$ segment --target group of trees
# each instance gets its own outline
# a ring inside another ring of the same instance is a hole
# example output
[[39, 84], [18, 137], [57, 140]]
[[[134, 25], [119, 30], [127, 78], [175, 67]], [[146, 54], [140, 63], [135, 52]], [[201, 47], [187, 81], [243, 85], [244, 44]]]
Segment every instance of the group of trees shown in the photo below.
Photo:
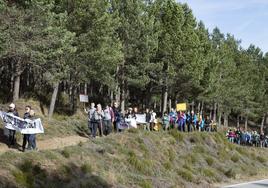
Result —
[[174, 0], [32, 0], [0, 0], [0, 98], [1, 102], [15, 101], [21, 97], [34, 97], [46, 104], [50, 105], [49, 116], [52, 116], [55, 104], [58, 110], [62, 107], [70, 112], [74, 113], [77, 108], [79, 93], [88, 94], [91, 101], [106, 103], [114, 101], [120, 101], [122, 112], [128, 105], [153, 108], [161, 112], [167, 111], [178, 102], [188, 102], [191, 108], [201, 111], [211, 111], [214, 120], [222, 119], [227, 127], [229, 115], [237, 117], [238, 124], [242, 118], [247, 126], [248, 118], [253, 118], [265, 124], [267, 113], [268, 56], [264, 55], [259, 48], [252, 45], [247, 49], [242, 48], [239, 41], [229, 34], [222, 34], [217, 27], [210, 34], [202, 21], [198, 23], [188, 5], [179, 3]]

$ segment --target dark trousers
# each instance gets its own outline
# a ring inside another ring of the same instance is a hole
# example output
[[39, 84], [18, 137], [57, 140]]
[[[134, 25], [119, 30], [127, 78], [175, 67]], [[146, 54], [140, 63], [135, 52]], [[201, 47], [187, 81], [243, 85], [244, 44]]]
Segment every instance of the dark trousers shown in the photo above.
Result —
[[24, 134], [23, 137], [23, 141], [22, 148], [24, 151], [27, 143], [28, 143], [28, 149], [30, 145], [29, 136], [30, 138], [30, 134]]
[[90, 121], [88, 121], [89, 135], [92, 135], [93, 127], [93, 123]]
[[93, 123], [92, 132], [92, 136], [95, 137], [96, 137], [97, 129], [99, 130], [99, 136], [102, 136], [102, 121], [100, 120], [95, 121], [97, 122], [91, 122]]
[[16, 131], [14, 130], [9, 129], [8, 143], [8, 145], [15, 145], [16, 141], [15, 139], [15, 135]]
[[112, 128], [112, 124], [111, 120], [104, 120], [103, 123], [104, 127], [103, 125], [103, 134], [107, 136], [107, 135], [111, 133]]
[[36, 149], [36, 139], [35, 134], [30, 134], [29, 137], [29, 145], [30, 147], [28, 148], [35, 149]]

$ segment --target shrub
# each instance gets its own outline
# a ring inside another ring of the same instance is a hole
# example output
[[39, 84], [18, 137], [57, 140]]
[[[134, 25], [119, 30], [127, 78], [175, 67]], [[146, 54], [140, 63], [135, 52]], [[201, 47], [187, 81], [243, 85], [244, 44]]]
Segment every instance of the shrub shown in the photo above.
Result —
[[70, 158], [70, 152], [66, 149], [65, 149], [60, 153], [66, 158]]
[[203, 169], [202, 168], [202, 172], [203, 176], [210, 178], [214, 178], [215, 176], [214, 172], [211, 170], [207, 168]]
[[204, 146], [198, 144], [198, 146], [197, 144], [194, 148], [194, 152], [197, 153], [205, 153], [205, 149]]
[[193, 176], [191, 172], [187, 170], [183, 169], [180, 170], [179, 171], [178, 169], [177, 174], [187, 181], [192, 182], [193, 180]]
[[164, 166], [166, 170], [171, 170], [172, 166], [172, 164], [168, 161], [164, 163], [163, 166]]
[[245, 149], [241, 147], [237, 146], [239, 147], [236, 147], [237, 152], [238, 152], [242, 155], [247, 155], [247, 153]]
[[175, 129], [173, 129], [169, 131], [169, 134], [173, 137], [178, 141], [181, 141], [182, 142], [184, 137], [182, 136], [184, 135]]
[[236, 174], [236, 173], [232, 168], [226, 171], [225, 172], [224, 174], [229, 178], [235, 178]]
[[240, 158], [239, 155], [235, 154], [233, 156], [232, 154], [231, 160], [236, 163], [237, 162], [238, 162]]
[[168, 155], [169, 161], [172, 161], [170, 162], [174, 161], [175, 157], [175, 152], [171, 149], [168, 150]]
[[90, 164], [86, 163], [81, 166], [81, 171], [86, 174], [87, 172], [88, 174], [92, 173], [92, 168]]
[[140, 187], [145, 188], [152, 188], [153, 187], [151, 181], [145, 180], [144, 180], [140, 183]]
[[212, 166], [214, 162], [214, 159], [213, 158], [208, 156], [208, 157], [205, 158], [206, 161], [209, 166]]
[[268, 162], [267, 161], [267, 159], [261, 156], [257, 156], [257, 158], [256, 158], [259, 162], [264, 163]]

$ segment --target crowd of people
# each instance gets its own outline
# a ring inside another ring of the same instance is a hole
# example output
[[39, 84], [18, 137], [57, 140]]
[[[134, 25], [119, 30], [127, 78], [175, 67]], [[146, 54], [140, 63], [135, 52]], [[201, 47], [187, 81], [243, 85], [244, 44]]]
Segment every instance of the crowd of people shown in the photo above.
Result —
[[260, 134], [256, 131], [249, 131], [241, 130], [241, 128], [236, 129], [236, 128], [234, 129], [229, 129], [226, 134], [226, 136], [231, 143], [235, 143], [241, 145], [253, 146], [258, 147], [268, 147], [268, 136], [263, 133], [265, 132], [261, 131]]
[[[140, 123], [144, 130], [151, 131], [157, 131], [161, 129], [166, 130], [172, 129], [176, 129], [183, 132], [200, 131], [217, 131], [216, 121], [215, 123], [209, 116], [204, 117], [204, 115], [198, 113], [194, 113], [194, 111], [189, 112], [177, 111], [175, 109], [171, 109], [170, 113], [165, 112], [162, 118], [157, 118], [157, 114], [154, 110], [146, 109], [145, 113], [138, 113], [140, 114], [144, 114], [145, 121], [142, 123]], [[118, 107], [118, 103], [115, 102], [112, 106], [106, 105], [103, 111], [100, 103], [95, 106], [95, 103], [91, 103], [90, 108], [84, 110], [88, 115], [88, 126], [90, 131], [90, 135], [95, 138], [98, 130], [98, 135], [101, 136], [110, 134], [112, 131], [117, 132], [123, 131], [124, 126], [129, 128], [129, 126], [125, 126], [123, 125], [130, 123], [130, 119], [137, 119], [138, 109], [136, 108], [128, 108], [124, 114], [120, 111]]]
[[[21, 151], [23, 152], [26, 150], [37, 150], [36, 143], [36, 138], [35, 134], [23, 134], [23, 141]], [[17, 143], [16, 134], [16, 130], [9, 129], [5, 128], [4, 131], [5, 135], [7, 135], [7, 141], [8, 147], [14, 147]], [[25, 112], [23, 118], [24, 119], [33, 120], [35, 113], [31, 106], [27, 105], [25, 108]], [[17, 117], [19, 117], [19, 114], [14, 103], [11, 103], [7, 112], [8, 113], [13, 115]]]
[[[147, 131], [156, 131], [163, 130], [176, 129], [182, 132], [202, 131], [211, 132], [217, 132], [217, 123], [209, 116], [205, 116], [201, 113], [196, 113], [193, 111], [176, 111], [175, 109], [171, 109], [170, 113], [164, 112], [163, 116], [157, 117], [157, 113], [147, 108], [144, 113], [138, 112], [138, 108], [129, 108], [125, 111], [124, 116], [118, 107], [118, 103], [115, 102], [112, 106], [106, 105], [104, 111], [99, 103], [95, 108], [95, 103], [91, 103], [91, 107], [89, 109], [85, 109], [85, 112], [88, 113], [88, 125], [90, 132], [90, 134], [94, 139], [97, 135], [97, 130], [99, 136], [107, 135], [114, 131], [115, 132], [119, 132], [123, 131], [125, 127], [129, 128], [131, 126], [123, 126], [126, 124], [130, 123], [129, 119], [136, 119], [139, 114], [143, 114], [145, 120], [143, 123], [139, 123], [140, 127]], [[228, 129], [226, 136], [230, 142], [240, 144], [238, 145], [243, 145], [261, 147], [268, 147], [268, 136], [265, 136], [264, 132], [259, 133], [258, 135], [257, 131], [246, 131], [239, 129]]]

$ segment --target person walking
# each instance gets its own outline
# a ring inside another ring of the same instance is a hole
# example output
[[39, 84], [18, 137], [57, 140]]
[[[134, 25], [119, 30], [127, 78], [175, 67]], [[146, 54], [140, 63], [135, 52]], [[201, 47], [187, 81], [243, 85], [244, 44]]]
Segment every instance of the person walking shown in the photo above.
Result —
[[88, 123], [89, 133], [90, 131], [89, 135], [93, 135], [93, 122], [94, 124], [93, 120], [94, 122], [93, 115], [96, 110], [94, 101], [93, 103], [92, 101], [90, 108], [91, 109], [86, 110], [88, 109], [84, 109], [85, 111], [88, 115]]
[[107, 105], [104, 111], [103, 126], [104, 124], [103, 129], [103, 134], [106, 136], [110, 134], [112, 129], [112, 117], [114, 117], [112, 108], [108, 105]]
[[97, 137], [96, 136], [97, 128], [99, 131], [99, 136], [102, 136], [103, 135], [103, 131], [102, 133], [103, 130], [102, 128], [103, 124], [103, 121], [104, 113], [100, 104], [98, 104], [96, 109], [94, 113], [93, 114], [94, 119], [93, 128], [93, 138]]

